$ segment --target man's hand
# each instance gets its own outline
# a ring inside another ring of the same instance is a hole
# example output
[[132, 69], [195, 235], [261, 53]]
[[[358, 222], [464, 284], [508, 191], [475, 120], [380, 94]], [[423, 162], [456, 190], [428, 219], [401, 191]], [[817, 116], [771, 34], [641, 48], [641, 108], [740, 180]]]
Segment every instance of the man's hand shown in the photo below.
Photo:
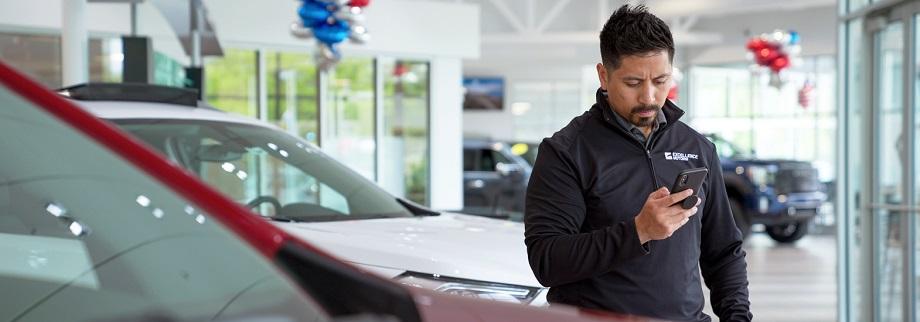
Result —
[[689, 189], [671, 195], [669, 191], [665, 186], [651, 193], [639, 214], [635, 218], [636, 229], [640, 240], [640, 244], [644, 244], [651, 240], [660, 240], [668, 238], [678, 229], [688, 222], [690, 217], [697, 213], [700, 200], [698, 200], [696, 205], [690, 209], [683, 209], [680, 205], [676, 203], [692, 195], [693, 191]]

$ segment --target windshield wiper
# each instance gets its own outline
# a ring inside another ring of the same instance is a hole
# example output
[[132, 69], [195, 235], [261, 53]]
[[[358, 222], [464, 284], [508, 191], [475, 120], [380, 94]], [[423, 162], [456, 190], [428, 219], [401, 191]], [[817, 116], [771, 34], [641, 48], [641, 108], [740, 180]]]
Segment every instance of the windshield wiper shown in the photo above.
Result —
[[261, 216], [261, 217], [275, 221], [283, 222], [287, 222], [291, 223], [296, 222], [301, 222], [302, 220], [291, 217], [278, 215], [275, 215], [271, 216]]
[[409, 210], [413, 215], [418, 216], [439, 216], [440, 212], [435, 211], [418, 204], [409, 200], [397, 197], [396, 201]]

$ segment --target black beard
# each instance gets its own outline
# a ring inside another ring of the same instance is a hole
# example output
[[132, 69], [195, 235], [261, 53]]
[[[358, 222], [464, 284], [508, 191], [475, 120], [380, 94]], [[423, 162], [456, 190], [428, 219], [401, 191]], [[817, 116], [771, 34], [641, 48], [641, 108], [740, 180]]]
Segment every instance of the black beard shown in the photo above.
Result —
[[[638, 127], [645, 127], [652, 126], [657, 119], [658, 114], [661, 113], [660, 107], [652, 105], [639, 105], [631, 109], [629, 121]], [[638, 113], [646, 112], [648, 111], [655, 111], [654, 115], [650, 117], [642, 117], [638, 116]]]

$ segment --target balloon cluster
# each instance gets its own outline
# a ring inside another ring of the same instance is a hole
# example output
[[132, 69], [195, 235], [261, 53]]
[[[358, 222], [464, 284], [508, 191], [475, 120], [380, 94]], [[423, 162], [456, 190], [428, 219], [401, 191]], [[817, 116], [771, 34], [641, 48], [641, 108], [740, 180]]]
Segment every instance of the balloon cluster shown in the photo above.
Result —
[[336, 46], [347, 38], [355, 43], [362, 44], [368, 41], [370, 36], [363, 24], [364, 18], [362, 9], [369, 5], [370, 0], [302, 0], [302, 4], [298, 11], [299, 20], [291, 24], [291, 32], [295, 37], [303, 39], [315, 38], [318, 44], [317, 61], [321, 70], [326, 71], [333, 67], [342, 58]]
[[757, 71], [768, 69], [771, 71], [770, 85], [777, 88], [781, 88], [785, 83], [785, 78], [782, 72], [790, 66], [800, 64], [801, 59], [797, 56], [801, 53], [800, 38], [798, 33], [794, 31], [788, 31], [776, 30], [771, 33], [765, 33], [751, 39], [747, 42], [746, 47], [749, 51], [747, 57], [755, 63], [754, 67]]

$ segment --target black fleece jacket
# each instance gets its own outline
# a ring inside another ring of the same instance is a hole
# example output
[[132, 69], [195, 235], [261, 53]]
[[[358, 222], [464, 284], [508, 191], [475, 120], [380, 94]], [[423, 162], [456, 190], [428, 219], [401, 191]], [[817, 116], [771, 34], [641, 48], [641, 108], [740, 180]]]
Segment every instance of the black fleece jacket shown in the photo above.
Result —
[[[668, 123], [652, 134], [647, 148], [618, 125], [605, 97], [598, 91], [597, 102], [590, 110], [575, 118], [565, 127], [541, 143], [527, 191], [525, 211], [525, 238], [530, 264], [537, 279], [550, 289], [547, 297], [550, 302], [678, 321], [710, 321], [710, 317], [703, 313], [704, 301], [699, 272], [710, 290], [713, 310], [721, 321], [751, 321], [745, 253], [742, 249], [742, 237], [733, 220], [715, 148], [706, 138], [679, 120], [684, 113], [669, 100], [662, 109]], [[669, 238], [640, 245], [634, 221], [650, 193], [662, 186], [670, 187], [680, 170], [707, 167], [710, 173], [699, 192], [702, 202], [696, 215]]]

